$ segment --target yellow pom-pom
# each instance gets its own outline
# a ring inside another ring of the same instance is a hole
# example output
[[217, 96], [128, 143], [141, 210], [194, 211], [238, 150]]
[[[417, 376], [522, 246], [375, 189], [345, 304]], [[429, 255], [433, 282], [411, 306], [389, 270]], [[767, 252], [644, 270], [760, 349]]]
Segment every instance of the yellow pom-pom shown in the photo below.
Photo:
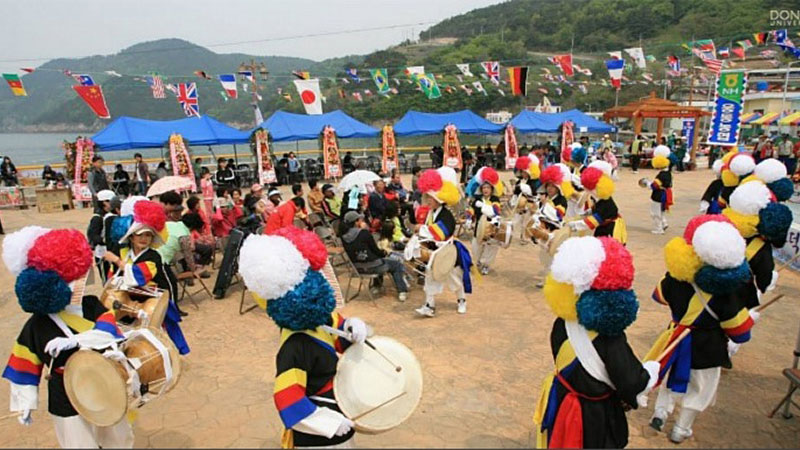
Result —
[[731, 171], [726, 169], [722, 171], [721, 175], [721, 179], [725, 187], [733, 187], [739, 185], [739, 178], [736, 174]]
[[675, 278], [681, 281], [692, 282], [697, 271], [702, 267], [703, 263], [690, 245], [681, 237], [675, 237], [668, 242], [664, 249], [665, 260], [668, 272]]
[[562, 195], [568, 199], [575, 193], [575, 190], [570, 180], [569, 180], [562, 182], [560, 186]]
[[599, 199], [606, 199], [610, 198], [613, 194], [615, 190], [615, 185], [611, 179], [607, 176], [603, 175], [598, 181], [594, 191]]
[[460, 198], [458, 189], [455, 185], [448, 181], [443, 181], [443, 185], [441, 189], [436, 193], [436, 197], [442, 202], [450, 206], [455, 206], [458, 202]]
[[539, 178], [541, 174], [541, 170], [538, 164], [531, 164], [528, 170], [530, 175], [532, 179], [537, 179]]
[[759, 215], [745, 215], [738, 212], [727, 206], [721, 213], [728, 218], [735, 226], [743, 238], [748, 238], [758, 234], [757, 227], [759, 220]]
[[494, 190], [494, 194], [499, 197], [503, 195], [503, 183], [499, 181], [498, 182], [498, 183], [494, 185], [493, 186]]
[[739, 185], [742, 185], [752, 181], [763, 181], [758, 178], [753, 174], [750, 175], [743, 179], [739, 182]]
[[668, 158], [663, 156], [655, 156], [652, 160], [651, 162], [652, 166], [656, 169], [663, 169], [669, 167], [670, 163]]
[[543, 289], [545, 299], [547, 303], [556, 316], [565, 320], [577, 320], [577, 315], [576, 304], [579, 297], [575, 294], [573, 285], [556, 281], [552, 276], [552, 274], [548, 274]]
[[738, 150], [732, 150], [723, 155], [722, 158], [723, 164], [727, 164], [730, 162], [731, 158], [737, 154], [738, 154]]

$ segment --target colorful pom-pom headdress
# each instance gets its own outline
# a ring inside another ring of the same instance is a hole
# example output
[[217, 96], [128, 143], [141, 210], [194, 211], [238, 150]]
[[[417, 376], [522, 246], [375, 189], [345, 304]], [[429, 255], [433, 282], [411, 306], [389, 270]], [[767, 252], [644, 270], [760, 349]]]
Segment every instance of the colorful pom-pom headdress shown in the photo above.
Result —
[[491, 185], [495, 195], [500, 196], [503, 192], [503, 185], [500, 180], [498, 172], [493, 168], [486, 166], [479, 169], [476, 174], [468, 183], [465, 189], [465, 194], [468, 196], [472, 196], [480, 194], [480, 187], [485, 183]]
[[728, 205], [721, 213], [735, 225], [742, 237], [747, 238], [759, 235], [776, 247], [782, 247], [785, 243], [789, 229], [792, 223], [792, 213], [788, 207], [776, 201], [776, 197], [768, 187], [758, 179], [750, 179], [738, 186], [731, 195]]
[[444, 203], [450, 206], [456, 205], [460, 199], [460, 194], [458, 188], [458, 177], [454, 170], [448, 167], [444, 167], [437, 169], [429, 169], [423, 172], [418, 181], [418, 187], [422, 194], [427, 194], [431, 196], [441, 203]]
[[715, 214], [697, 216], [689, 221], [682, 237], [676, 237], [669, 241], [664, 249], [665, 260], [668, 271], [672, 277], [678, 280], [695, 284], [702, 290], [713, 295], [729, 293], [739, 288], [742, 283], [748, 280], [751, 274], [745, 256], [746, 243], [732, 223], [724, 216]]
[[127, 213], [131, 208], [133, 219], [130, 226], [119, 242], [121, 244], [127, 243], [128, 239], [135, 234], [140, 234], [144, 232], [151, 232], [154, 236], [152, 245], [155, 247], [162, 245], [166, 240], [166, 215], [161, 204], [145, 199], [139, 199], [127, 205], [123, 201], [123, 207]]
[[612, 171], [612, 167], [608, 162], [599, 160], [591, 163], [581, 174], [581, 184], [587, 189], [594, 192], [597, 198], [602, 199], [608, 199], [613, 195], [615, 188], [614, 182], [611, 178]]
[[651, 162], [653, 168], [658, 169], [664, 169], [669, 167], [670, 163], [669, 159], [671, 152], [668, 146], [662, 145], [658, 145], [654, 150], [653, 158]]
[[734, 150], [722, 156], [723, 164], [721, 170], [721, 176], [724, 186], [729, 187], [734, 187], [738, 185], [740, 181], [752, 173], [756, 166], [755, 161], [750, 154], [740, 153]]
[[540, 178], [541, 184], [551, 184], [557, 187], [563, 196], [568, 197], [572, 196], [575, 191], [572, 182], [572, 176], [568, 167], [563, 164], [559, 163], [547, 167], [542, 173]]
[[632, 287], [634, 272], [632, 257], [626, 248], [613, 238], [588, 236], [567, 239], [559, 248], [553, 260], [550, 273], [545, 281], [544, 292], [545, 300], [555, 314], [562, 319], [570, 321], [576, 320], [587, 329], [596, 331], [604, 335], [619, 335], [635, 320], [638, 309], [638, 301]]
[[23, 310], [30, 313], [47, 314], [57, 313], [65, 308], [70, 302], [72, 290], [69, 284], [85, 276], [92, 265], [92, 252], [84, 235], [80, 231], [72, 229], [62, 229], [50, 230], [36, 226], [29, 226], [7, 236], [3, 242], [2, 257], [9, 271], [16, 276], [15, 290], [19, 303]]
[[336, 304], [333, 289], [320, 271], [326, 263], [328, 255], [324, 244], [317, 235], [312, 232], [294, 227], [285, 227], [270, 235], [251, 235], [243, 242], [239, 257], [239, 271], [247, 287], [253, 294], [256, 301], [267, 313], [279, 327], [297, 331], [313, 329], [328, 323]]
[[574, 142], [571, 146], [570, 158], [568, 162], [572, 165], [577, 167], [586, 164], [588, 156], [588, 151], [579, 142]]
[[770, 190], [774, 195], [777, 201], [784, 202], [790, 199], [793, 194], [794, 188], [793, 182], [790, 179], [785, 165], [777, 159], [771, 158], [762, 161], [755, 166], [752, 175], [742, 180], [742, 184], [756, 179], [762, 181]]
[[528, 173], [531, 179], [539, 179], [541, 174], [540, 162], [538, 158], [532, 154], [528, 154], [530, 155], [520, 157], [516, 159], [515, 165], [515, 169], [519, 171]]

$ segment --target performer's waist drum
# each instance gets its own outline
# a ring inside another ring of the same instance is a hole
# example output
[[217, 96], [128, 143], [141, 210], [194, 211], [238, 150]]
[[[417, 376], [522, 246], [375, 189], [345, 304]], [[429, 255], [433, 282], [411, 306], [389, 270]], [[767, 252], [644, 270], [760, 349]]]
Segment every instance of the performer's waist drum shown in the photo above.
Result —
[[553, 257], [562, 243], [571, 237], [572, 237], [573, 233], [569, 227], [564, 227], [553, 232], [552, 237], [548, 244], [547, 248], [548, 252]]
[[447, 279], [455, 266], [458, 256], [458, 252], [453, 241], [448, 242], [430, 253], [427, 263], [426, 277], [429, 273], [433, 280], [441, 282]]
[[381, 433], [396, 427], [410, 417], [419, 404], [422, 393], [423, 383], [421, 366], [414, 354], [404, 345], [391, 338], [383, 336], [374, 336], [368, 339], [378, 351], [372, 349], [365, 344], [355, 344], [348, 348], [339, 360], [334, 381], [334, 393], [339, 407], [343, 414], [352, 420], [357, 431], [369, 434]]
[[[133, 295], [127, 291], [118, 289], [106, 289], [102, 292], [100, 300], [107, 309], [114, 310], [116, 321], [134, 328], [148, 327], [155, 328], [160, 328], [165, 317], [169, 302], [169, 291], [164, 290], [159, 297], [149, 297]], [[144, 310], [147, 314], [147, 318], [143, 321], [138, 318], [137, 310]], [[115, 302], [119, 302], [122, 307], [118, 308], [113, 307]]]
[[509, 221], [502, 221], [498, 224], [493, 224], [486, 216], [482, 216], [478, 223], [476, 238], [479, 242], [489, 242], [493, 240], [504, 248], [507, 248], [510, 244], [512, 236], [512, 223]]
[[75, 352], [67, 361], [64, 371], [64, 384], [67, 395], [75, 410], [88, 422], [97, 426], [111, 426], [123, 419], [130, 408], [138, 408], [171, 390], [180, 378], [181, 364], [178, 351], [169, 338], [161, 329], [151, 328], [143, 328], [129, 331], [126, 339], [119, 344], [119, 352], [108, 349], [103, 352], [86, 349]]

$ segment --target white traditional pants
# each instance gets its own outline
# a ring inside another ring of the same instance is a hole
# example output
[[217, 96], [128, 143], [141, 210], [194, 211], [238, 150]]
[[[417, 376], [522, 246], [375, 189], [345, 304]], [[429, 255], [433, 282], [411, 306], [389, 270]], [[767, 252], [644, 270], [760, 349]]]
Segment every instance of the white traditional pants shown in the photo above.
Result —
[[473, 262], [487, 267], [491, 265], [494, 261], [501, 246], [495, 243], [479, 242], [476, 238], [472, 238], [472, 252]]
[[62, 417], [51, 415], [55, 426], [55, 433], [60, 446], [64, 448], [132, 448], [134, 443], [134, 437], [132, 428], [128, 421], [124, 418], [117, 424], [107, 427], [99, 427], [91, 424], [78, 415], [70, 417]]
[[653, 223], [653, 231], [662, 232], [668, 225], [665, 211], [662, 211], [662, 206], [660, 202], [656, 202], [651, 200], [651, 205], [650, 212]]
[[546, 246], [544, 243], [539, 243], [539, 257], [541, 265], [540, 270], [540, 277], [543, 282], [547, 275], [549, 271], [550, 266], [552, 262], [552, 256], [550, 255]]
[[680, 402], [683, 408], [702, 412], [708, 407], [714, 404], [721, 372], [720, 366], [715, 368], [692, 370], [690, 372], [690, 379], [687, 390], [685, 394], [676, 393], [669, 390], [666, 386], [666, 380], [661, 384], [658, 394], [655, 407], [655, 415], [660, 418], [664, 419], [672, 413], [676, 402]]
[[512, 236], [519, 236], [520, 240], [525, 240], [524, 231], [524, 227], [531, 215], [530, 211], [523, 214], [514, 214], [512, 221]]
[[449, 276], [444, 282], [434, 281], [429, 271], [427, 271], [423, 288], [426, 296], [426, 302], [431, 308], [435, 307], [435, 296], [443, 292], [446, 285], [455, 293], [459, 299], [465, 298], [465, 295], [463, 283], [463, 270], [459, 267], [454, 267]]

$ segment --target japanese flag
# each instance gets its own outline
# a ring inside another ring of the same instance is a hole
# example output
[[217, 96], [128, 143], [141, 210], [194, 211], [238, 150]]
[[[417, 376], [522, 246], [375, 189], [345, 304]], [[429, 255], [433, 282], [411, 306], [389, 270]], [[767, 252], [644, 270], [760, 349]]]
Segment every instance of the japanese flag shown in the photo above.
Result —
[[293, 80], [306, 112], [309, 115], [318, 115], [323, 113], [322, 104], [322, 98], [319, 86], [319, 79], [311, 79], [307, 80]]

